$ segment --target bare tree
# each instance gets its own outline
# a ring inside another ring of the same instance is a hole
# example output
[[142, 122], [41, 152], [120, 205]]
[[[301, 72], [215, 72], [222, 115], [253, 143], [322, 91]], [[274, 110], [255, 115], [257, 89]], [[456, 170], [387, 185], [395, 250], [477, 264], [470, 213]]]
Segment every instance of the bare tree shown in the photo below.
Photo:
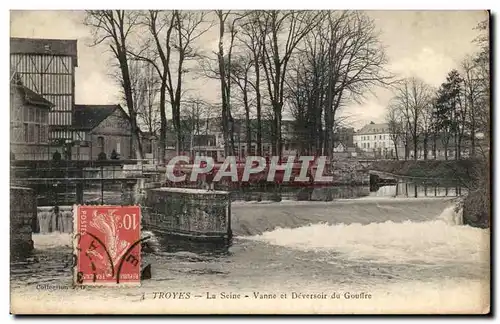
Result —
[[264, 35], [260, 33], [260, 29], [259, 22], [262, 12], [257, 10], [248, 13], [241, 25], [241, 32], [239, 36], [237, 36], [240, 43], [243, 44], [250, 53], [252, 57], [253, 67], [255, 76], [254, 81], [249, 83], [253, 88], [255, 92], [256, 114], [257, 123], [256, 128], [257, 155], [262, 156], [262, 99], [260, 83], [261, 85], [261, 60]]
[[284, 86], [288, 64], [297, 47], [304, 37], [319, 23], [321, 15], [320, 12], [288, 10], [284, 11], [276, 10], [270, 10], [266, 11], [262, 11], [258, 18], [261, 36], [263, 34], [262, 59], [262, 63], [269, 95], [273, 109], [274, 127], [274, 134], [273, 153], [277, 155], [281, 155], [281, 127], [284, 99]]
[[393, 103], [404, 117], [404, 124], [403, 126], [410, 136], [413, 148], [413, 159], [418, 159], [418, 148], [421, 125], [424, 113], [432, 103], [432, 91], [430, 87], [421, 80], [414, 77], [403, 80], [402, 84], [396, 88], [396, 95], [393, 99]]
[[158, 92], [161, 82], [150, 64], [145, 62], [132, 60], [129, 64], [130, 66], [133, 95], [136, 105], [138, 124], [142, 125], [152, 135], [158, 135], [160, 128], [160, 112], [158, 108]]
[[404, 119], [399, 108], [399, 106], [395, 105], [389, 105], [386, 117], [387, 124], [388, 122], [389, 135], [394, 147], [395, 155], [396, 159], [399, 160], [398, 147], [404, 141], [402, 140], [403, 134], [403, 127]]
[[[349, 11], [329, 12], [324, 13], [322, 21], [305, 36], [303, 44], [288, 74], [286, 84], [292, 96], [291, 105], [296, 107], [292, 109], [303, 114], [300, 118], [304, 120], [302, 128], [307, 130], [307, 137], [313, 142], [309, 144], [309, 150], [331, 156], [333, 152], [334, 130], [338, 113], [342, 107], [353, 101], [360, 102], [373, 86], [386, 86], [392, 83], [393, 76], [385, 70], [387, 59], [384, 49], [379, 41], [374, 22], [362, 13]], [[297, 107], [298, 99], [304, 107]]]
[[[92, 28], [93, 41], [93, 45], [103, 44], [107, 44], [118, 63], [117, 65], [120, 71], [120, 81], [128, 111], [132, 133], [131, 135], [132, 141], [136, 143], [136, 151], [138, 159], [143, 159], [143, 153], [140, 132], [137, 122], [137, 114], [136, 107], [134, 102], [132, 85], [130, 73], [128, 52], [129, 44], [129, 39], [133, 31], [138, 26], [138, 21], [139, 13], [135, 11], [111, 10], [88, 10], [83, 24]], [[130, 158], [132, 158], [132, 148]]]
[[392, 84], [393, 76], [384, 69], [388, 61], [373, 20], [363, 13], [345, 11], [337, 14], [329, 10], [327, 17], [323, 37], [327, 37], [327, 91], [325, 107], [325, 154], [331, 156], [332, 152], [332, 134], [336, 113], [343, 104], [350, 101], [361, 101], [372, 86], [387, 86]]
[[243, 105], [244, 109], [245, 129], [245, 136], [247, 155], [249, 154], [249, 151], [252, 145], [252, 136], [251, 117], [250, 112], [251, 108], [250, 87], [252, 83], [250, 79], [250, 73], [254, 63], [251, 56], [243, 54], [236, 57], [232, 64], [231, 71], [231, 79], [233, 83], [237, 86], [240, 91]]
[[[232, 63], [231, 65], [233, 47], [237, 31], [236, 28], [238, 21], [242, 19], [242, 15], [230, 11], [216, 10], [216, 14], [218, 19], [219, 37], [217, 57], [218, 63], [218, 74], [220, 81], [221, 89], [222, 111], [222, 125], [224, 141], [225, 155], [228, 156], [234, 154], [234, 120], [231, 113], [231, 87]], [[229, 40], [227, 44], [225, 44], [226, 27], [229, 33]], [[227, 46], [227, 51], [225, 51], [225, 45]]]
[[[428, 160], [429, 146], [429, 142], [431, 137], [434, 133], [434, 116], [433, 112], [434, 104], [434, 98], [429, 97], [427, 104], [423, 105], [421, 113], [421, 118], [419, 126], [420, 127], [419, 134], [421, 135], [423, 152], [424, 156], [424, 160]], [[435, 93], [429, 88], [429, 92]], [[435, 158], [435, 150], [433, 150]], [[431, 93], [428, 95], [431, 96]]]
[[[176, 151], [179, 152], [182, 138], [180, 114], [183, 91], [183, 76], [187, 71], [186, 62], [198, 58], [198, 51], [194, 45], [196, 40], [204, 34], [212, 25], [206, 23], [206, 12], [190, 11], [181, 11], [177, 10], [167, 11], [150, 10], [142, 18], [142, 24], [147, 26], [150, 36], [138, 52], [131, 53], [134, 57], [148, 62], [154, 67], [161, 81], [160, 88], [160, 111], [161, 117], [160, 140], [161, 149], [160, 154], [164, 157], [165, 153], [166, 133], [167, 126], [166, 111], [167, 93], [172, 110], [172, 118], [174, 129], [176, 133]], [[154, 59], [146, 54], [154, 52]]]

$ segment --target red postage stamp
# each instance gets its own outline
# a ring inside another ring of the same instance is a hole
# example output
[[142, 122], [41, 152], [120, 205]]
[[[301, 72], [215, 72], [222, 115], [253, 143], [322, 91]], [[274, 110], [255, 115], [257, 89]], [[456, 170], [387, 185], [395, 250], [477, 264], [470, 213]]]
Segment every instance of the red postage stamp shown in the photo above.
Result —
[[74, 217], [75, 224], [74, 229], [74, 285], [115, 285], [119, 284], [140, 285], [141, 257], [141, 211], [139, 206], [87, 206], [75, 206]]

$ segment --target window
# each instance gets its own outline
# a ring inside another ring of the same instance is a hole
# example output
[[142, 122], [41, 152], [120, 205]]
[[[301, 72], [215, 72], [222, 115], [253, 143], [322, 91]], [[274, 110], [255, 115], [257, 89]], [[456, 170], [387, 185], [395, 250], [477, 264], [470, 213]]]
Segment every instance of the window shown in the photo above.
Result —
[[28, 142], [31, 143], [35, 142], [35, 131], [34, 124], [29, 124], [28, 129]]
[[28, 121], [31, 122], [35, 122], [35, 115], [36, 109], [32, 108], [29, 108], [28, 113], [29, 111], [29, 113], [28, 117], [29, 115]]
[[35, 122], [40, 123], [41, 119], [41, 111], [40, 109], [36, 109], [35, 112]]
[[23, 110], [23, 121], [27, 122], [28, 120], [29, 122], [29, 114], [30, 108], [26, 106], [25, 106]]
[[41, 142], [40, 137], [40, 125], [36, 124], [34, 126], [34, 142], [39, 143]]
[[382, 139], [382, 135], [379, 135], [379, 139], [381, 140]]
[[29, 141], [29, 135], [28, 137], [29, 129], [29, 125], [28, 123], [24, 123], [23, 126], [24, 138], [24, 142], [28, 143]]
[[47, 126], [45, 125], [41, 125], [40, 128], [40, 142], [42, 143], [46, 143], [47, 141], [48, 134], [47, 133]]
[[377, 147], [377, 143], [375, 141], [374, 146], [375, 149]]
[[367, 143], [367, 148], [370, 148], [370, 143]]
[[122, 143], [118, 142], [116, 144], [116, 152], [117, 154], [121, 154], [121, 144]]
[[100, 136], [97, 139], [97, 145], [100, 152], [104, 152], [104, 137]]

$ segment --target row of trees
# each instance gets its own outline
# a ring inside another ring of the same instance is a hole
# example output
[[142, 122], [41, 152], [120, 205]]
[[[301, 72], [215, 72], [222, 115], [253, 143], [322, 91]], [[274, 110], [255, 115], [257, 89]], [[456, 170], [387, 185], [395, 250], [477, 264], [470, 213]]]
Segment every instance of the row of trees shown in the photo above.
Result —
[[[302, 153], [332, 154], [334, 129], [339, 123], [338, 110], [352, 101], [360, 101], [373, 86], [390, 84], [394, 77], [384, 69], [388, 59], [381, 44], [373, 21], [363, 13], [346, 11], [255, 10], [242, 12], [217, 10], [212, 12], [171, 10], [167, 11], [151, 10], [147, 11], [95, 10], [87, 11], [85, 23], [93, 31], [94, 45], [107, 44], [112, 54], [115, 70], [129, 114], [138, 157], [143, 158], [139, 124], [150, 132], [159, 134], [160, 156], [164, 157], [167, 129], [172, 126], [176, 135], [176, 148], [180, 150], [183, 128], [183, 118], [193, 107], [185, 102], [199, 102], [199, 98], [190, 97], [186, 84], [187, 77], [201, 77], [217, 79], [220, 85], [220, 105], [210, 107], [219, 109], [226, 156], [235, 152], [234, 117], [242, 113], [245, 123], [247, 147], [251, 147], [252, 131], [256, 133], [257, 154], [262, 154], [263, 120], [270, 120], [273, 154], [280, 154], [283, 143], [281, 130], [284, 111], [290, 111], [295, 119], [295, 133], [299, 134]], [[210, 31], [217, 34], [217, 49], [211, 53], [204, 51], [202, 38]], [[167, 124], [167, 106], [172, 112], [172, 125]], [[255, 127], [249, 120], [256, 118]]]
[[397, 146], [404, 146], [404, 159], [409, 159], [411, 151], [414, 159], [418, 159], [418, 151], [422, 150], [426, 160], [430, 151], [435, 158], [438, 147], [444, 150], [445, 159], [450, 158], [447, 151], [452, 150], [454, 154], [453, 158], [460, 159], [463, 151], [467, 150], [470, 156], [476, 156], [478, 147], [478, 135], [489, 143], [490, 115], [490, 82], [489, 59], [488, 22], [484, 21], [476, 27], [482, 32], [481, 36], [474, 40], [479, 46], [480, 50], [473, 55], [465, 58], [462, 62], [459, 70], [455, 68], [449, 72], [445, 82], [436, 90], [420, 79], [413, 77], [402, 80], [396, 85], [395, 95], [390, 104], [387, 115], [390, 135], [397, 155]]

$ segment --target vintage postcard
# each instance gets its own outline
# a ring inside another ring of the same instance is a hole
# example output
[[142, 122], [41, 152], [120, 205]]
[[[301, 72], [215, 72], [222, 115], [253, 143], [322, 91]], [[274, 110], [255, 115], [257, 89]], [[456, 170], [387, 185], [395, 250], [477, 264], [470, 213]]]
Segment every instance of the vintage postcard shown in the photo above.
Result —
[[151, 10], [10, 11], [10, 310], [12, 314], [488, 314], [491, 310], [491, 225], [490, 160], [491, 149], [490, 12], [485, 11], [228, 10]]

